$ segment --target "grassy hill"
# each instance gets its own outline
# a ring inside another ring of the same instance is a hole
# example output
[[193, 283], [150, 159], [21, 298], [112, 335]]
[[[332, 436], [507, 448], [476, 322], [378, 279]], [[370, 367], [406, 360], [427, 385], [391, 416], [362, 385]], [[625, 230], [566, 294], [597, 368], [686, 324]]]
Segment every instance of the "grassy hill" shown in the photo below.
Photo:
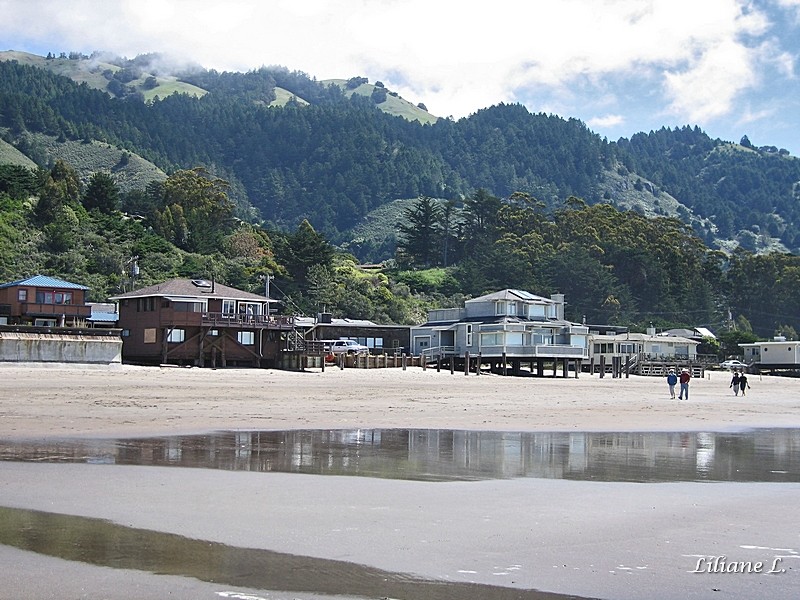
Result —
[[296, 95], [285, 89], [280, 87], [275, 87], [275, 95], [276, 97], [274, 101], [270, 103], [270, 106], [285, 106], [293, 97], [300, 105], [308, 105], [309, 103], [304, 99], [296, 96]]
[[36, 169], [36, 163], [24, 154], [0, 138], [0, 164], [8, 164], [22, 166], [31, 169]]
[[[69, 78], [78, 83], [86, 83], [89, 87], [107, 92], [114, 95], [108, 88], [109, 80], [106, 74], [109, 70], [112, 74], [121, 70], [120, 66], [95, 58], [48, 58], [20, 51], [0, 51], [0, 60], [14, 60], [22, 64], [38, 67]], [[191, 84], [180, 81], [175, 77], [170, 75], [157, 74], [145, 71], [137, 78], [127, 83], [128, 87], [143, 94], [146, 100], [152, 100], [155, 96], [164, 97], [176, 93], [186, 93], [200, 98], [208, 92]], [[145, 83], [149, 77], [155, 77], [157, 82], [156, 87], [148, 87]]]
[[[419, 107], [391, 92], [387, 92], [385, 101], [375, 105], [381, 110], [389, 114], [402, 117], [408, 120], [416, 120], [423, 124], [436, 122], [438, 118]], [[347, 80], [341, 79], [332, 79], [320, 81], [325, 85], [335, 85], [341, 88], [348, 97], [357, 94], [368, 97], [371, 97], [377, 86], [368, 83], [364, 83], [353, 89], [347, 89]]]
[[[102, 171], [110, 173], [120, 190], [124, 192], [136, 189], [144, 189], [151, 181], [162, 181], [167, 178], [165, 173], [150, 162], [137, 155], [103, 142], [95, 141], [88, 143], [68, 140], [61, 143], [51, 136], [28, 133], [28, 146], [35, 148], [36, 160], [43, 166], [50, 165], [58, 159], [62, 159], [76, 169], [85, 185], [93, 173]], [[30, 168], [36, 168], [36, 162], [4, 142], [0, 141], [0, 163], [20, 164]], [[6, 157], [14, 158], [16, 152], [18, 161], [7, 160]]]

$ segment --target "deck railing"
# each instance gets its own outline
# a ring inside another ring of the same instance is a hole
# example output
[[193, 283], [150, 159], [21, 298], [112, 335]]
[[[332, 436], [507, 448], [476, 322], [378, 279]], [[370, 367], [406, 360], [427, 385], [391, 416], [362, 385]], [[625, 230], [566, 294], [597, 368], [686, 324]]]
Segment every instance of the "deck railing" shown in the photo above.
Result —
[[294, 325], [294, 316], [241, 314], [237, 314], [216, 312], [204, 312], [202, 315], [203, 324], [207, 325], [225, 327], [257, 327], [280, 328], [291, 329]]

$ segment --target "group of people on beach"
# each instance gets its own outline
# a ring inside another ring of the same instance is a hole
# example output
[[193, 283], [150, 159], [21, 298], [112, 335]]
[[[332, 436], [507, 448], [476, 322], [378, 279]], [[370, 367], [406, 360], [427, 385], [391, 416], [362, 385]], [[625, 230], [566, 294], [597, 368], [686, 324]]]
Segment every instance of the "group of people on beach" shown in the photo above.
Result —
[[689, 383], [691, 379], [691, 374], [687, 368], [682, 368], [680, 375], [676, 374], [674, 369], [670, 369], [667, 378], [671, 399], [675, 399], [675, 386], [680, 382], [680, 391], [678, 399], [683, 400], [684, 396], [687, 401], [689, 398]]
[[729, 387], [733, 389], [735, 395], [738, 396], [739, 390], [744, 397], [746, 394], [746, 389], [750, 387], [748, 382], [747, 377], [744, 371], [738, 371], [734, 370], [731, 382]]
[[[691, 379], [691, 374], [687, 368], [682, 369], [680, 375], [675, 374], [675, 369], [670, 368], [668, 373], [667, 380], [671, 399], [675, 399], [675, 386], [680, 382], [680, 391], [678, 400], [689, 399], [689, 383]], [[732, 379], [729, 387], [733, 389], [736, 396], [741, 392], [743, 396], [746, 395], [746, 389], [750, 388], [745, 372], [734, 370]]]

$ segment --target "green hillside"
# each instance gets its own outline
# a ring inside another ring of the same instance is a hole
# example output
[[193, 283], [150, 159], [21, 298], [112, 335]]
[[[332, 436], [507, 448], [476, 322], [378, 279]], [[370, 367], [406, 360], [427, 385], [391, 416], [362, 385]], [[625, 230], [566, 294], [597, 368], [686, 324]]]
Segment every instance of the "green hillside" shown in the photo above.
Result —
[[[399, 116], [412, 121], [417, 121], [423, 124], [431, 124], [436, 122], [437, 118], [421, 108], [409, 102], [396, 94], [387, 91], [383, 100], [379, 102], [376, 102], [376, 106], [382, 111], [395, 116]], [[334, 85], [342, 89], [346, 96], [351, 96], [355, 94], [369, 98], [373, 96], [379, 88], [375, 85], [367, 83], [362, 83], [353, 88], [348, 87], [348, 80], [338, 79], [322, 80], [323, 85]]]
[[[0, 51], [0, 61], [16, 61], [23, 64], [45, 69], [55, 74], [67, 77], [79, 84], [84, 83], [92, 88], [104, 91], [114, 96], [120, 95], [109, 88], [110, 81], [109, 74], [117, 74], [123, 70], [123, 66], [94, 57], [61, 57], [47, 58], [24, 52], [14, 51]], [[201, 97], [206, 94], [206, 90], [180, 80], [174, 75], [153, 73], [145, 68], [140, 70], [124, 85], [129, 93], [142, 93], [145, 100], [152, 100], [155, 96], [164, 97], [176, 93], [185, 93], [195, 97]], [[154, 79], [148, 83], [149, 77]]]
[[47, 164], [51, 164], [60, 159], [74, 167], [85, 184], [94, 172], [109, 172], [122, 192], [133, 190], [144, 189], [150, 182], [166, 180], [166, 174], [159, 168], [139, 156], [106, 143], [94, 140], [90, 143], [68, 140], [61, 143], [51, 137], [38, 134], [33, 136], [34, 142], [47, 156]]
[[0, 164], [6, 164], [22, 166], [27, 168], [34, 169], [36, 168], [36, 163], [16, 148], [0, 138]]
[[277, 107], [283, 107], [292, 99], [301, 105], [307, 105], [310, 103], [287, 90], [279, 87], [274, 87], [275, 99], [270, 104], [270, 106]]

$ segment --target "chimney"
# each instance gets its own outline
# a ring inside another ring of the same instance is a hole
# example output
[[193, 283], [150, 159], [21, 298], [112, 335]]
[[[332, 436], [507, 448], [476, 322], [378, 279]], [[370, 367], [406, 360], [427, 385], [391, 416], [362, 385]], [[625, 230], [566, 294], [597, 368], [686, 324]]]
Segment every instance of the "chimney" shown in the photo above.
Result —
[[564, 316], [565, 312], [564, 308], [565, 302], [565, 294], [551, 294], [551, 298], [556, 304], [556, 318], [560, 320], [564, 320]]

